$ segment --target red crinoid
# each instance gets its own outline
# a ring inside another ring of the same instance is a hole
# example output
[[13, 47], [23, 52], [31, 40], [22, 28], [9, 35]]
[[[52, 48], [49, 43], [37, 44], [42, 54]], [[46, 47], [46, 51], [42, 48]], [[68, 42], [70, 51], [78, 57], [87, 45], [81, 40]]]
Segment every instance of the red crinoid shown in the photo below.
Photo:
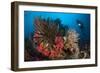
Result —
[[64, 46], [64, 42], [63, 37], [59, 36], [58, 35], [55, 39], [55, 46], [58, 51], [62, 50]]
[[44, 43], [40, 43], [37, 47], [36, 49], [41, 53], [46, 56], [49, 56], [50, 52], [43, 44]]

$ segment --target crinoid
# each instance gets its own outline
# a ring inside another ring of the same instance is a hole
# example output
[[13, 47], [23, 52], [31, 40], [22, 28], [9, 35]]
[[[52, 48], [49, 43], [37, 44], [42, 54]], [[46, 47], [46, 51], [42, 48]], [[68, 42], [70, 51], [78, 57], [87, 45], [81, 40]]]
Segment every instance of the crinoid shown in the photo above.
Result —
[[65, 38], [66, 38], [65, 42], [64, 49], [66, 52], [66, 58], [78, 58], [79, 52], [78, 42], [79, 38], [78, 39], [79, 34], [74, 30], [71, 29], [69, 30], [68, 31]]

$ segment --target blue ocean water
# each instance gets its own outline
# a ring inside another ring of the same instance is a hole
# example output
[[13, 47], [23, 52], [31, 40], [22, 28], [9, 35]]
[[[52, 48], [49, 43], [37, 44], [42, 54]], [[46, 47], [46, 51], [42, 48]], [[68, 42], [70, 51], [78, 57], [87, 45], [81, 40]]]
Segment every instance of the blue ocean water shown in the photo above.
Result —
[[47, 19], [45, 18], [49, 18], [48, 17], [52, 19], [57, 19], [58, 17], [61, 21], [62, 26], [66, 26], [66, 24], [69, 28], [74, 29], [78, 32], [80, 36], [78, 37], [82, 40], [79, 41], [82, 41], [84, 44], [84, 41], [90, 41], [90, 14], [86, 14], [80, 13], [82, 14], [78, 13], [68, 13], [54, 12], [43, 12], [29, 11], [24, 11], [24, 34], [25, 38], [28, 38], [34, 30], [34, 21], [35, 17], [39, 17], [42, 16], [40, 17]]

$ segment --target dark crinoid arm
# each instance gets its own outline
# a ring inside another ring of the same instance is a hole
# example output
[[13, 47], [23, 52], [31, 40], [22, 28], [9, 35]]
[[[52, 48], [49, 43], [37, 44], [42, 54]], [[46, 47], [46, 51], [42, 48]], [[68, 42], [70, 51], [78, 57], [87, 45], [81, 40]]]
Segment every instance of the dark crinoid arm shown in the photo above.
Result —
[[49, 19], [48, 17], [48, 19], [44, 19], [37, 17], [39, 18], [35, 18], [34, 24], [36, 29], [36, 31], [38, 31], [41, 36], [42, 34], [42, 40], [46, 41], [47, 42], [52, 45], [53, 43], [54, 45], [54, 41], [57, 33], [58, 27], [58, 26], [55, 22], [55, 21]]

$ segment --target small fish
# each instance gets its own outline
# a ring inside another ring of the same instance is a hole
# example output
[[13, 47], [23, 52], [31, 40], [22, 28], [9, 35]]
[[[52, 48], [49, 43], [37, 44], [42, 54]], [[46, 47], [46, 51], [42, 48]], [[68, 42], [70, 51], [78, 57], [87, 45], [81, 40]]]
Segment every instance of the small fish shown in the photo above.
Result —
[[78, 26], [82, 29], [84, 28], [84, 25], [82, 21], [78, 20], [76, 20]]

